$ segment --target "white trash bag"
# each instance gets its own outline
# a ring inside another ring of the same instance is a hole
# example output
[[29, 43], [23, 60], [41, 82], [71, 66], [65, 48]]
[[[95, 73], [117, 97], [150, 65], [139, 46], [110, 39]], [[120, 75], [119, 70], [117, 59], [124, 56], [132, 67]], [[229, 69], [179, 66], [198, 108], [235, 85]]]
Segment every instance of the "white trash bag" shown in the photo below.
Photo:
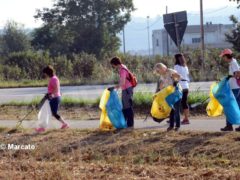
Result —
[[37, 124], [39, 128], [47, 128], [52, 115], [52, 114], [49, 102], [50, 101], [46, 100], [40, 110], [38, 114], [38, 119]]

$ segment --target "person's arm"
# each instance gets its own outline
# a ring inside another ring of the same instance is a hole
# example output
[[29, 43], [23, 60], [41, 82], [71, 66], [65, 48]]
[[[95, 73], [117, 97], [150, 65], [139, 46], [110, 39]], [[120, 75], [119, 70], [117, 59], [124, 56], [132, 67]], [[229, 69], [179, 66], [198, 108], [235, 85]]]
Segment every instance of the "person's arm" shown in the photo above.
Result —
[[126, 79], [124, 78], [120, 78], [119, 83], [119, 84], [114, 87], [117, 89], [118, 89], [124, 85], [126, 81]]
[[233, 72], [233, 76], [236, 78], [238, 78], [238, 75], [236, 74], [238, 74], [240, 70], [239, 71], [239, 66], [237, 62], [238, 61], [234, 61], [231, 65], [231, 66]]
[[182, 78], [181, 77], [179, 73], [177, 73], [177, 71], [170, 69], [171, 75], [174, 81], [178, 81]]

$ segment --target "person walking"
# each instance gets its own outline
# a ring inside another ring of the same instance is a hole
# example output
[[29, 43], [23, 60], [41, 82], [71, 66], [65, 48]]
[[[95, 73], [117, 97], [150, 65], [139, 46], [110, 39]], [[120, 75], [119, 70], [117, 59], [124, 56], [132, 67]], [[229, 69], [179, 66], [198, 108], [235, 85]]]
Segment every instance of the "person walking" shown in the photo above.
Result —
[[182, 107], [184, 116], [184, 118], [181, 123], [182, 124], [190, 124], [189, 119], [189, 107], [187, 102], [188, 98], [189, 90], [189, 83], [190, 81], [189, 76], [189, 72], [184, 55], [182, 54], [176, 54], [175, 57], [175, 64], [174, 69], [181, 77], [179, 82], [183, 90], [182, 89], [183, 94], [181, 102]]
[[[65, 129], [70, 127], [69, 126], [62, 117], [58, 114], [58, 110], [61, 100], [60, 86], [60, 82], [54, 71], [53, 67], [49, 65], [50, 66], [45, 67], [42, 72], [45, 77], [49, 79], [48, 88], [48, 92], [46, 95], [46, 96], [49, 101], [50, 106], [52, 114], [56, 119], [62, 123], [61, 129]], [[37, 128], [36, 131], [39, 132], [44, 132], [45, 130], [45, 128]]]

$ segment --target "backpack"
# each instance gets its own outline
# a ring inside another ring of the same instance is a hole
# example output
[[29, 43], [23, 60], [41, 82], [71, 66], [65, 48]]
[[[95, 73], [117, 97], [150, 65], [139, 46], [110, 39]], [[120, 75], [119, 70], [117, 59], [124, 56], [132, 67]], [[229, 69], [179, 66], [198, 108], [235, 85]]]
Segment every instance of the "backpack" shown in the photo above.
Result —
[[138, 82], [136, 76], [126, 68], [122, 67], [122, 68], [128, 72], [129, 76], [128, 75], [127, 79], [131, 84], [133, 88], [137, 86]]

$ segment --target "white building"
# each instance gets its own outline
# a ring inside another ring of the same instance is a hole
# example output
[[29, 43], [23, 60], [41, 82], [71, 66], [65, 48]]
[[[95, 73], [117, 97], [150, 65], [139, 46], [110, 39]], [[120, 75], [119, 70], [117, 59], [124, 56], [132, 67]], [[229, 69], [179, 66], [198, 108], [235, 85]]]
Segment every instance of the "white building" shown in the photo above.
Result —
[[[220, 24], [212, 24], [211, 22], [204, 25], [204, 37], [205, 45], [206, 47], [219, 48], [231, 48], [232, 46], [230, 43], [226, 42], [225, 37], [225, 33], [229, 32], [230, 31], [234, 28], [233, 24], [224, 25]], [[201, 46], [201, 36], [200, 25], [188, 25], [186, 29], [181, 45], [181, 47], [185, 49], [188, 48], [200, 48]], [[167, 33], [165, 29], [160, 29], [162, 30], [153, 30], [152, 35], [153, 51], [153, 55], [167, 55]], [[170, 56], [178, 51], [176, 46], [169, 36], [168, 35], [169, 52]]]

